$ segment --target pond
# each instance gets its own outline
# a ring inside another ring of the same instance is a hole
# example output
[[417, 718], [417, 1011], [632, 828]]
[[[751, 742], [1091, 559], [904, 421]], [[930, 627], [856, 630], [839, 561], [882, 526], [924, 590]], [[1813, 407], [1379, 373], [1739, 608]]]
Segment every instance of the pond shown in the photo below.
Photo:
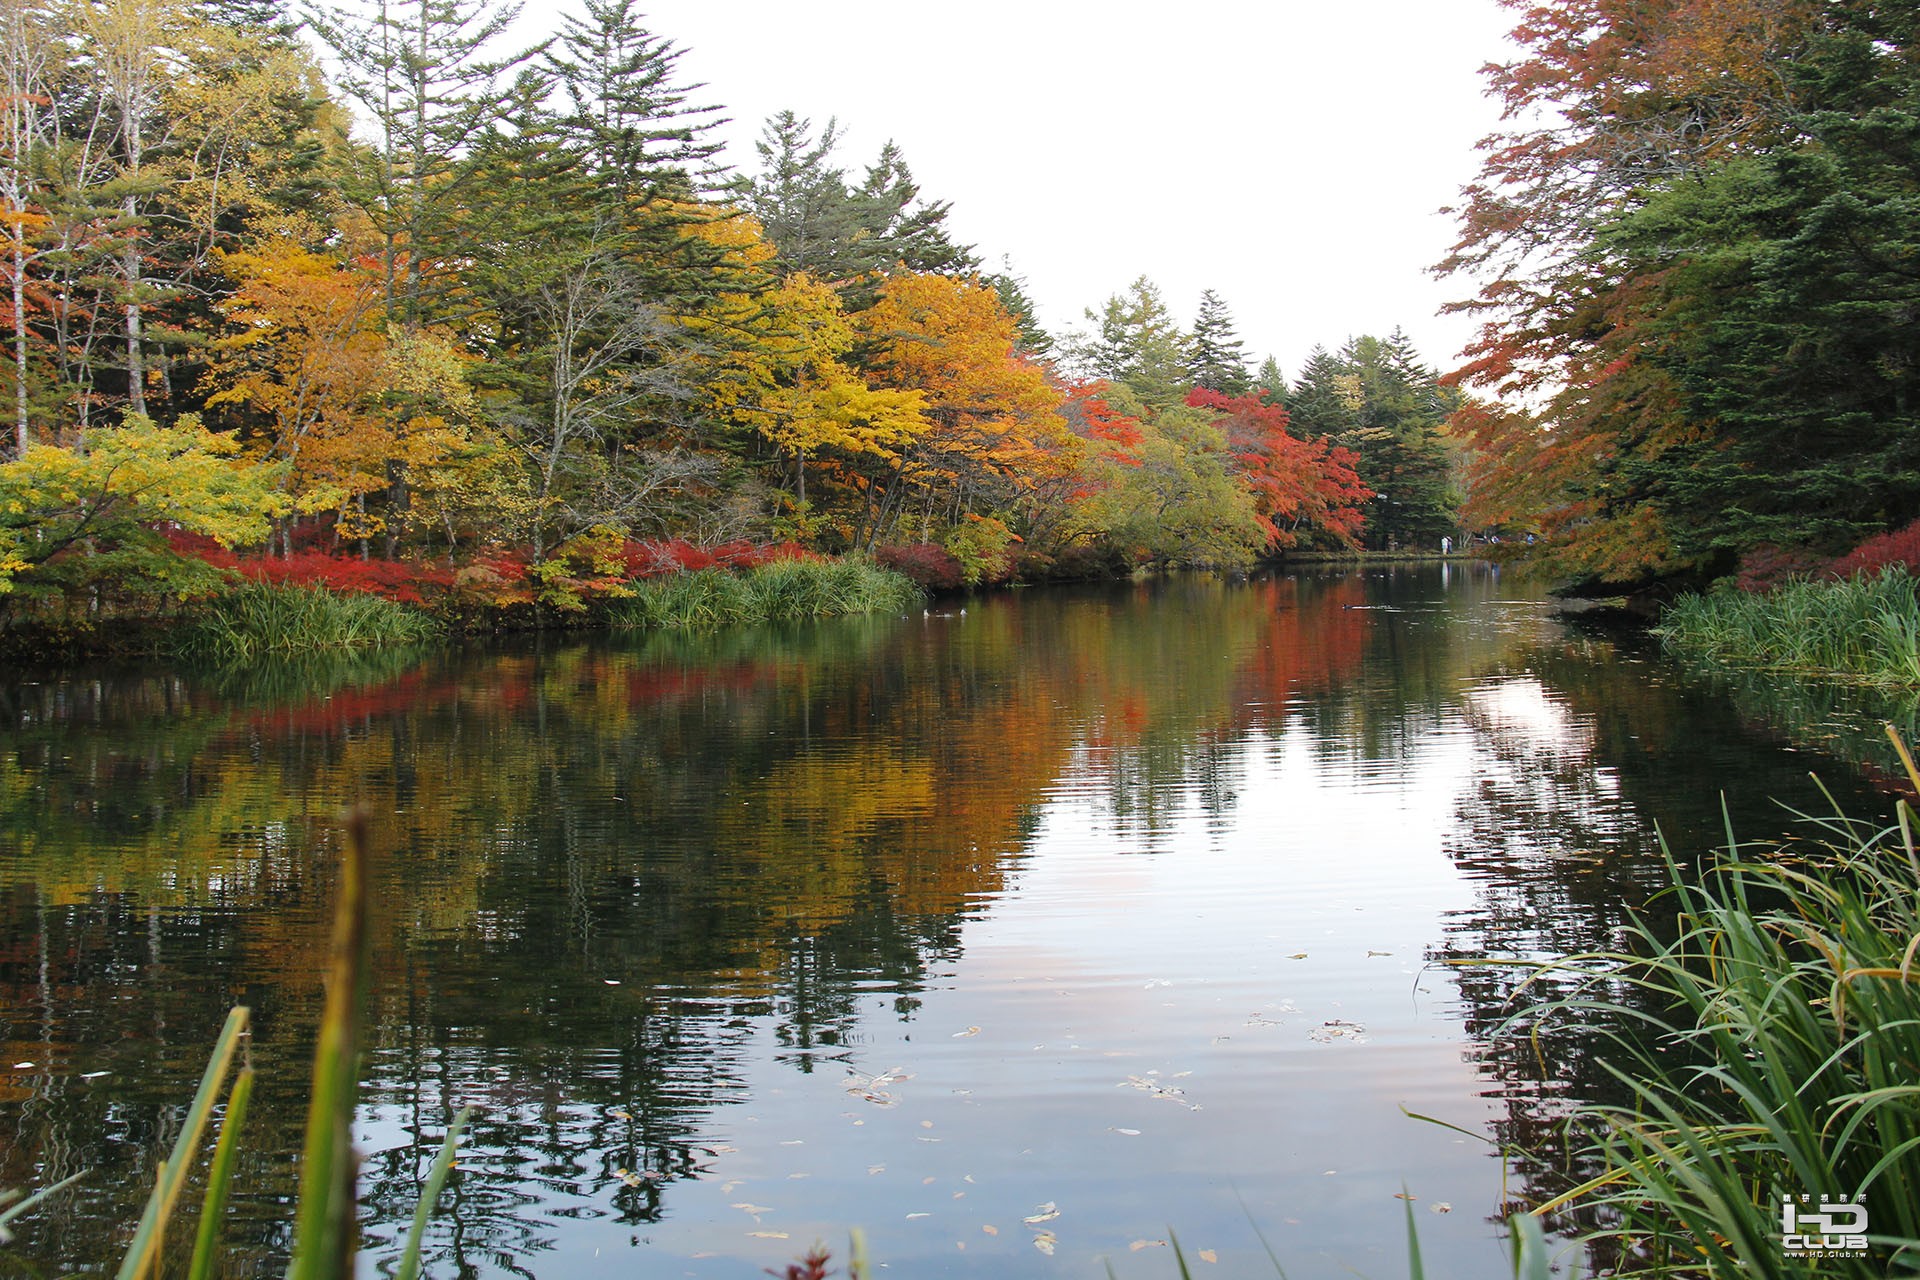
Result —
[[1433, 1277], [1499, 1275], [1505, 1200], [1551, 1193], [1570, 1158], [1559, 1123], [1571, 1102], [1610, 1097], [1599, 1026], [1501, 1034], [1522, 969], [1506, 963], [1604, 946], [1664, 878], [1656, 828], [1685, 857], [1720, 840], [1722, 794], [1742, 838], [1775, 838], [1826, 804], [1809, 771], [1856, 813], [1884, 812], [1869, 775], [1772, 734], [1643, 646], [1555, 618], [1544, 598], [1481, 564], [1037, 590], [780, 632], [554, 638], [352, 664], [211, 674], [143, 667], [0, 682], [0, 1186], [42, 1186], [82, 1169], [88, 1176], [0, 1247], [0, 1276], [110, 1270], [230, 1005], [252, 1007], [260, 1081], [232, 1224], [230, 1276], [265, 1275], [282, 1265], [344, 806], [371, 812], [376, 974], [361, 1113], [364, 1275], [390, 1259], [449, 1117], [468, 1103], [477, 1113], [429, 1238], [429, 1276], [752, 1277], [861, 1227], [886, 1275], [1173, 1277], [1175, 1236], [1198, 1275], [1286, 1275], [1403, 1277], [1409, 1206]]

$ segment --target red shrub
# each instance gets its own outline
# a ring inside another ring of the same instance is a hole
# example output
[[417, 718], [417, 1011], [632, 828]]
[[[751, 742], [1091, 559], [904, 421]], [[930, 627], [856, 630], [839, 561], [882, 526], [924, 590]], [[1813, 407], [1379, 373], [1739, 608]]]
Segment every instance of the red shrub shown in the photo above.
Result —
[[682, 539], [641, 542], [628, 540], [621, 552], [628, 578], [652, 577], [668, 573], [717, 567], [741, 569], [754, 567], [772, 560], [812, 558], [812, 554], [793, 542], [760, 545], [741, 540], [701, 547]]
[[1832, 561], [1827, 567], [1828, 573], [1845, 578], [1859, 571], [1875, 572], [1889, 565], [1900, 564], [1912, 571], [1920, 569], [1920, 520], [1902, 528], [1878, 535], [1865, 541], [1848, 553]]
[[913, 544], [881, 546], [874, 551], [874, 559], [883, 567], [902, 574], [924, 588], [935, 589], [954, 589], [962, 585], [964, 569], [960, 562], [941, 545], [923, 542]]
[[1741, 559], [1735, 581], [1740, 590], [1751, 592], [1766, 592], [1782, 585], [1791, 578], [1812, 576], [1820, 573], [1827, 567], [1824, 558], [1804, 550], [1765, 545], [1746, 552]]

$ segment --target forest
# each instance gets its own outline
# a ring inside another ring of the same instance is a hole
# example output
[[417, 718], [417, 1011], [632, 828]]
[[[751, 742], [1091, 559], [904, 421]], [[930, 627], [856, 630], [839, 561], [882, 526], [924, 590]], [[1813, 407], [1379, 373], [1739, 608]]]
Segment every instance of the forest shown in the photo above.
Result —
[[864, 554], [932, 586], [1113, 573], [1144, 565], [1242, 566], [1289, 548], [1431, 545], [1457, 531], [1463, 461], [1444, 425], [1461, 401], [1396, 333], [1318, 351], [1293, 387], [1271, 358], [1255, 372], [1225, 300], [1209, 290], [1186, 327], [1145, 277], [1087, 312], [1084, 332], [1043, 332], [1013, 268], [991, 271], [949, 231], [949, 205], [922, 195], [899, 145], [848, 168], [838, 125], [784, 112], [765, 122], [754, 173], [722, 164], [718, 107], [677, 72], [681, 51], [624, 0], [588, 0], [540, 47], [501, 52], [515, 8], [469, 9], [442, 0], [291, 16], [270, 0], [12, 0], [0, 35], [0, 209], [4, 209], [6, 433], [0, 436], [0, 605], [18, 617], [164, 611], [241, 575], [403, 598], [577, 613], [649, 573], [778, 555]]
[[1920, 509], [1920, 271], [1920, 56], [1915, 5], [1871, 0], [1564, 0], [1517, 4], [1519, 57], [1488, 70], [1507, 128], [1484, 143], [1484, 168], [1459, 207], [1461, 240], [1445, 266], [1480, 285], [1461, 307], [1484, 322], [1455, 383], [1481, 392], [1453, 420], [1475, 463], [1468, 522], [1538, 531], [1562, 577], [1589, 584], [1701, 583], [1735, 574], [1748, 586], [1798, 573], [1839, 572], [1917, 558]]

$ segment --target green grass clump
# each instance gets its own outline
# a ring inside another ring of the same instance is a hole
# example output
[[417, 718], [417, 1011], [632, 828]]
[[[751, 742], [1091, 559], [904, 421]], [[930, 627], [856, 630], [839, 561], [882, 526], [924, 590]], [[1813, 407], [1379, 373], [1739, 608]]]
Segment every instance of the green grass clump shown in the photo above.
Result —
[[614, 626], [659, 628], [702, 629], [773, 622], [787, 622], [879, 612], [901, 612], [922, 606], [924, 597], [919, 587], [903, 576], [857, 558], [830, 561], [784, 560], [765, 563], [743, 574], [715, 568], [675, 574], [634, 583], [634, 596], [615, 605], [611, 619]]
[[[1880, 1277], [1920, 1268], [1920, 851], [1915, 850], [1915, 810], [1903, 799], [1889, 828], [1836, 817], [1819, 822], [1816, 844], [1742, 849], [1729, 838], [1727, 860], [1699, 880], [1672, 870], [1678, 929], [1635, 924], [1622, 951], [1569, 958], [1545, 968], [1584, 976], [1577, 993], [1525, 1011], [1528, 1020], [1559, 1015], [1637, 1025], [1610, 1069], [1634, 1092], [1631, 1106], [1582, 1112], [1606, 1171], [1539, 1211], [1586, 1200], [1617, 1225], [1599, 1233], [1621, 1257], [1620, 1276]], [[1870, 1249], [1866, 1258], [1794, 1258], [1782, 1248], [1782, 1196], [1854, 1200], [1868, 1208]], [[1920, 780], [1903, 745], [1899, 751], [1917, 788]]]
[[334, 593], [325, 589], [250, 582], [235, 587], [210, 601], [178, 634], [172, 647], [179, 656], [244, 662], [269, 654], [300, 654], [413, 644], [433, 639], [440, 632], [437, 622], [418, 610], [376, 596]]
[[1902, 566], [1889, 566], [1878, 573], [1835, 580], [1799, 579], [1768, 593], [1726, 592], [1682, 597], [1667, 609], [1656, 632], [1672, 652], [1731, 665], [1838, 676], [1891, 685], [1920, 686], [1920, 601], [1915, 581]]

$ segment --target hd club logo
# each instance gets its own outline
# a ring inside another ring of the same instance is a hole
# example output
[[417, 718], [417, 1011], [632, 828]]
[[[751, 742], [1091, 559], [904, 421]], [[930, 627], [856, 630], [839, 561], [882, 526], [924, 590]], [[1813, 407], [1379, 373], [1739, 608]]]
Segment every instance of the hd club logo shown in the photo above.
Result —
[[1801, 1197], [1782, 1196], [1782, 1243], [1786, 1254], [1803, 1257], [1863, 1257], [1867, 1255], [1868, 1214], [1864, 1205], [1851, 1201], [1838, 1201], [1827, 1195]]

